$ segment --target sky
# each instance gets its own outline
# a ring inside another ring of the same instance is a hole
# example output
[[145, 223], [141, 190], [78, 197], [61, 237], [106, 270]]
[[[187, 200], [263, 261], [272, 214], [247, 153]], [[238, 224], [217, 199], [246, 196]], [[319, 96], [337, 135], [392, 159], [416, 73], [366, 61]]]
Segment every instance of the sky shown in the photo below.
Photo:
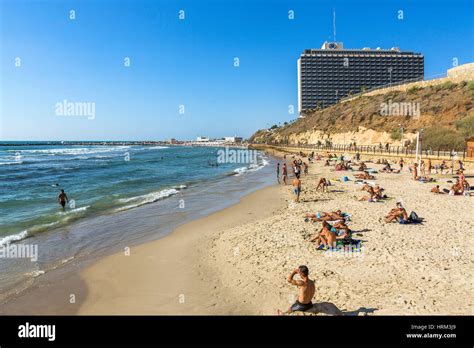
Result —
[[[246, 138], [259, 129], [297, 118], [297, 59], [305, 48], [321, 48], [323, 41], [333, 41], [333, 10], [336, 11], [336, 39], [343, 42], [345, 48], [379, 47], [386, 48], [397, 46], [404, 50], [419, 52], [425, 55], [425, 79], [442, 75], [455, 64], [474, 62], [474, 0], [345, 1], [285, 0], [199, 0], [183, 1], [161, 0], [84, 0], [78, 1], [0, 0], [0, 140], [141, 140], [192, 139], [198, 136], [220, 137], [237, 135]], [[89, 109], [67, 109], [81, 103], [88, 103]]]

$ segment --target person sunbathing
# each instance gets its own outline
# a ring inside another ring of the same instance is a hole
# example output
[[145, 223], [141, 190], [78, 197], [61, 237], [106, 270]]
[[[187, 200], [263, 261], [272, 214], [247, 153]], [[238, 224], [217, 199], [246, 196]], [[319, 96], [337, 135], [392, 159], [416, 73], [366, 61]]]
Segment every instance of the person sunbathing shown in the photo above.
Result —
[[317, 190], [319, 190], [321, 188], [323, 192], [326, 190], [327, 186], [329, 186], [329, 183], [327, 179], [323, 178], [321, 178], [318, 183], [316, 189]]
[[366, 164], [363, 162], [361, 162], [358, 169], [360, 171], [365, 171], [367, 168]]
[[356, 174], [354, 175], [357, 179], [370, 180], [374, 180], [375, 178], [375, 177], [371, 175], [366, 171], [364, 171], [364, 172], [360, 174]]
[[432, 193], [441, 194], [444, 192], [440, 191], [439, 185], [437, 185], [431, 189], [431, 191]]
[[361, 190], [364, 191], [370, 192], [368, 191], [373, 187], [366, 183], [362, 186]]
[[373, 190], [377, 196], [380, 196], [378, 197], [383, 198], [383, 193], [384, 189], [378, 185], [376, 185], [373, 189]]
[[385, 218], [385, 222], [389, 223], [395, 220], [402, 221], [407, 221], [408, 219], [408, 215], [405, 209], [400, 202], [397, 202], [397, 207], [391, 210], [389, 213]]
[[372, 191], [373, 192], [369, 194], [371, 195], [366, 195], [359, 198], [357, 199], [360, 201], [377, 202], [380, 198]]
[[351, 237], [352, 232], [349, 227], [348, 227], [344, 221], [336, 221], [333, 225], [331, 229], [331, 231], [336, 233], [336, 240], [340, 240]]
[[307, 220], [308, 218], [313, 220], [314, 221], [331, 221], [344, 220], [344, 214], [340, 211], [342, 210], [337, 210], [337, 211], [326, 213], [328, 212], [319, 212], [315, 214], [307, 214], [306, 216]]

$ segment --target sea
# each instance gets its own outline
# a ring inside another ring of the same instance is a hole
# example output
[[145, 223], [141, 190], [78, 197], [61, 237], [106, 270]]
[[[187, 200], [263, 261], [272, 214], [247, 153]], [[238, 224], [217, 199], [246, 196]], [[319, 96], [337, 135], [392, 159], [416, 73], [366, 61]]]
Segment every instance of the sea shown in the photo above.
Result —
[[[0, 142], [0, 303], [33, 285], [38, 277], [71, 263], [78, 263], [165, 236], [179, 225], [214, 212], [236, 203], [246, 194], [274, 183], [274, 160], [263, 153], [256, 152], [251, 156], [228, 156], [234, 151], [256, 151], [236, 148], [227, 148], [227, 156], [222, 156], [224, 149], [219, 147], [170, 146], [155, 145], [135, 145], [126, 143], [91, 145], [52, 143]], [[64, 190], [69, 200], [64, 210], [58, 203], [59, 190]]]

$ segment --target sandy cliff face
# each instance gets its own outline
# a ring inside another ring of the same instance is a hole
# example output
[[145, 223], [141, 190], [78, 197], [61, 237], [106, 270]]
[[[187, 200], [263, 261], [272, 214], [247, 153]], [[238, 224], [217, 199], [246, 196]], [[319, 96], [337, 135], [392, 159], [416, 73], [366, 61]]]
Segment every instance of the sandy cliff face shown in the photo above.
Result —
[[[403, 142], [412, 142], [416, 138], [416, 134], [420, 129], [429, 130], [438, 137], [449, 136], [456, 139], [458, 144], [468, 137], [474, 121], [474, 81], [463, 81], [456, 84], [449, 81], [442, 84], [424, 87], [413, 87], [407, 90], [395, 91], [390, 91], [384, 94], [357, 97], [353, 100], [337, 104], [322, 110], [309, 111], [305, 116], [281, 127], [274, 126], [269, 130], [260, 130], [249, 139], [256, 143], [277, 142], [293, 144], [324, 144], [328, 141], [340, 145], [354, 143], [358, 145], [374, 145], [389, 143], [393, 146], [401, 145], [401, 129], [403, 128]], [[456, 123], [460, 120], [467, 120], [464, 124], [464, 129], [460, 129]], [[442, 132], [434, 132], [442, 128]]]
[[[393, 140], [391, 137], [391, 133], [382, 131], [382, 132], [360, 126], [358, 130], [331, 134], [316, 129], [294, 134], [290, 134], [287, 138], [276, 133], [273, 139], [277, 142], [281, 142], [287, 139], [290, 144], [318, 144], [318, 142], [323, 144], [328, 140], [334, 144], [350, 144], [355, 143], [360, 145], [377, 144], [381, 143], [384, 144], [389, 143], [393, 146], [401, 146], [401, 140]], [[403, 142], [412, 141], [416, 139], [416, 133], [406, 133], [403, 137]]]

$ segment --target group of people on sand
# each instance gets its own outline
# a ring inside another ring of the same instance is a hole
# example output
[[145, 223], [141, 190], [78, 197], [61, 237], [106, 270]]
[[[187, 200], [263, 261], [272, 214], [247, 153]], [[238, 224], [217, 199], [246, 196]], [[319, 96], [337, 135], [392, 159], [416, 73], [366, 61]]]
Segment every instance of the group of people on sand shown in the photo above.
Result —
[[[311, 161], [313, 155], [314, 157], [314, 151], [308, 158], [308, 162], [304, 161], [300, 158], [299, 159], [295, 159], [291, 162], [291, 166], [293, 173], [293, 178], [292, 182], [293, 190], [295, 197], [294, 201], [299, 203], [302, 188], [301, 187], [301, 174], [308, 175], [309, 168], [309, 164]], [[281, 178], [281, 182], [285, 185], [287, 185], [288, 175], [288, 167], [286, 162], [284, 160], [281, 170], [281, 175], [280, 172], [280, 162], [278, 162], [276, 170], [277, 178], [278, 183], [280, 183], [280, 176]], [[300, 156], [304, 157], [304, 154], [300, 153]], [[283, 158], [286, 160], [286, 154]]]
[[305, 221], [310, 221], [314, 223], [321, 222], [321, 228], [317, 233], [310, 237], [310, 242], [315, 243], [317, 250], [325, 250], [329, 248], [336, 248], [338, 241], [349, 240], [352, 236], [352, 231], [348, 226], [346, 221], [349, 217], [349, 215], [339, 210], [331, 212], [320, 212], [313, 214], [306, 214]]
[[[291, 166], [293, 173], [294, 177], [299, 179], [301, 175], [302, 171], [307, 176], [309, 167], [308, 163], [303, 161], [300, 159], [294, 159], [291, 164]], [[277, 175], [277, 180], [279, 184], [280, 182], [280, 176], [282, 180], [282, 181], [285, 185], [287, 184], [288, 174], [288, 168], [285, 160], [282, 165], [281, 172], [281, 176], [280, 173], [280, 162], [277, 163], [276, 173]]]
[[463, 170], [462, 170], [460, 171], [459, 172], [459, 176], [456, 180], [456, 182], [452, 185], [450, 189], [446, 189], [440, 190], [440, 186], [438, 185], [437, 185], [431, 189], [431, 192], [438, 194], [443, 194], [445, 193], [451, 195], [471, 195], [471, 187], [469, 183], [466, 179]]
[[[360, 242], [352, 239], [352, 231], [348, 225], [350, 219], [350, 215], [339, 210], [327, 212], [319, 212], [312, 214], [306, 214], [305, 221], [320, 224], [317, 232], [309, 237], [309, 241], [315, 245], [318, 250], [327, 250], [337, 246]], [[309, 268], [303, 264], [291, 272], [287, 279], [289, 283], [299, 288], [298, 298], [294, 304], [284, 312], [278, 309], [278, 314], [286, 314], [296, 311], [307, 311], [313, 307], [312, 301], [315, 291], [315, 282], [309, 278]], [[329, 166], [334, 165], [335, 170], [352, 170], [353, 165], [362, 173], [354, 174], [355, 178], [361, 180], [375, 180], [374, 171], [369, 169], [364, 161], [360, 161], [360, 155], [355, 159], [358, 163], [345, 160], [342, 155], [339, 159], [336, 155], [328, 154], [324, 156], [312, 153], [308, 158], [308, 164], [314, 160], [318, 161], [326, 157], [324, 165]], [[387, 213], [383, 220], [387, 223], [397, 222], [403, 224], [422, 223], [423, 219], [419, 218], [415, 212], [408, 213], [402, 201], [397, 201], [396, 206]], [[429, 179], [433, 171], [444, 170], [448, 167], [444, 161], [438, 166], [433, 166], [431, 159], [421, 161], [419, 166], [415, 163], [410, 169], [413, 179], [425, 181]], [[381, 185], [364, 182], [362, 188], [367, 194], [357, 199], [361, 201], [376, 202], [388, 197]], [[458, 195], [471, 188], [465, 177], [463, 164], [459, 161], [458, 179], [447, 193]], [[293, 160], [292, 164], [294, 176], [292, 184], [297, 203], [301, 192], [301, 165], [307, 165], [300, 160]], [[393, 164], [384, 159], [376, 162], [383, 165], [381, 173], [401, 173], [405, 165], [404, 158], [398, 160], [399, 169], [395, 169]], [[320, 177], [317, 183], [316, 190], [326, 191], [331, 182], [326, 178]], [[435, 193], [443, 193], [437, 184], [431, 191]], [[284, 164], [283, 175], [285, 185], [287, 174], [286, 164]], [[279, 175], [279, 164], [276, 174]], [[331, 163], [335, 158], [336, 162]], [[294, 278], [299, 275], [299, 279]]]
[[365, 183], [362, 188], [362, 190], [367, 192], [369, 194], [363, 196], [357, 199], [360, 201], [377, 202], [388, 197], [385, 193], [384, 195], [384, 189], [378, 185], [373, 186], [368, 184], [369, 183]]

